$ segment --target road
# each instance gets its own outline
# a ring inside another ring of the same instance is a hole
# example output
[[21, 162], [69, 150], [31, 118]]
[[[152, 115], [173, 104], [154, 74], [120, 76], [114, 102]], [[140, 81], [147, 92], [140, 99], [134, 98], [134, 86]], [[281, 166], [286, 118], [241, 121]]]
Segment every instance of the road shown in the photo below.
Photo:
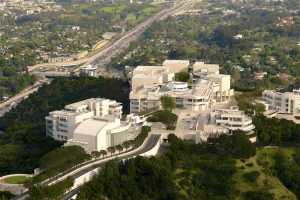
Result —
[[[125, 155], [123, 156], [121, 155], [116, 158], [116, 159], [125, 160], [131, 158], [133, 158], [146, 152], [152, 149], [157, 143], [158, 142], [160, 142], [161, 136], [162, 135], [157, 135], [154, 134], [150, 135], [146, 144], [142, 148], [135, 152], [129, 155]], [[79, 177], [88, 172], [98, 168], [101, 169], [108, 161], [107, 162], [96, 164], [88, 168], [87, 169], [77, 173], [72, 176], [74, 179]], [[78, 187], [77, 187], [65, 194], [62, 199], [65, 200], [70, 200], [72, 197], [80, 192], [80, 188]]]
[[[146, 139], [144, 143], [138, 148], [129, 152], [115, 156], [106, 159], [100, 160], [95, 160], [91, 163], [87, 163], [86, 165], [82, 166], [78, 169], [75, 169], [72, 171], [62, 175], [56, 178], [56, 180], [52, 180], [49, 182], [45, 182], [46, 185], [51, 185], [64, 180], [68, 178], [69, 177], [71, 177], [75, 179], [85, 174], [90, 171], [103, 167], [106, 163], [114, 159], [120, 159], [120, 160], [132, 158], [142, 154], [152, 149], [161, 139], [161, 135], [155, 134], [151, 134]], [[79, 192], [79, 188], [74, 188], [74, 189], [65, 194], [63, 198], [61, 199], [70, 199], [71, 197]], [[13, 199], [16, 200], [23, 200], [29, 197], [29, 196], [28, 192]]]
[[105, 47], [100, 51], [89, 57], [74, 61], [55, 63], [49, 63], [39, 64], [34, 66], [28, 67], [28, 71], [31, 72], [43, 68], [53, 67], [76, 66], [82, 65], [81, 67], [77, 67], [73, 72], [77, 72], [83, 67], [89, 65], [95, 65], [99, 68], [98, 72], [102, 75], [103, 71], [103, 67], [111, 61], [111, 59], [127, 49], [130, 43], [135, 40], [152, 24], [156, 21], [162, 20], [170, 16], [188, 9], [192, 7], [195, 0], [179, 0], [174, 6], [170, 8], [166, 8], [162, 10], [158, 13], [150, 17], [145, 21], [138, 25], [133, 29], [127, 32], [117, 40], [113, 42]]
[[1, 103], [0, 104], [0, 117], [2, 116], [12, 108], [14, 107], [20, 102], [25, 99], [31, 94], [35, 92], [45, 83], [49, 81], [48, 79], [40, 79], [33, 85], [26, 88], [16, 95], [8, 99], [8, 100]]
[[154, 22], [162, 20], [179, 12], [181, 12], [188, 9], [192, 7], [195, 1], [196, 0], [186, 0], [184, 1], [178, 1], [178, 3], [173, 7], [165, 9], [161, 11], [155, 15], [149, 18], [145, 21], [137, 26], [131, 31], [130, 31], [110, 46], [105, 49], [98, 54], [96, 54], [92, 60], [86, 63], [87, 66], [89, 64], [98, 66], [98, 72], [102, 72], [101, 71], [105, 65], [106, 65], [110, 62], [112, 58], [116, 56], [128, 48], [130, 43], [133, 41], [137, 40], [146, 29], [151, 26]]
[[[28, 72], [34, 73], [38, 71], [35, 71], [42, 68], [55, 67], [59, 67], [79, 65], [84, 65], [77, 68], [73, 72], [78, 72], [81, 68], [89, 64], [98, 66], [98, 74], [111, 76], [111, 74], [105, 71], [104, 66], [110, 62], [112, 58], [118, 55], [123, 51], [127, 49], [130, 43], [135, 40], [152, 24], [156, 21], [162, 20], [168, 17], [189, 9], [192, 7], [196, 0], [186, 0], [182, 1], [178, 0], [174, 7], [164, 9], [158, 13], [148, 19], [137, 26], [132, 30], [126, 33], [119, 39], [113, 42], [101, 51], [97, 53], [90, 57], [74, 61], [69, 62], [55, 63], [49, 63], [39, 64], [28, 68]], [[8, 100], [0, 104], [0, 117], [2, 116], [18, 103], [31, 94], [38, 90], [45, 82], [41, 81], [32, 86], [27, 88]], [[116, 72], [112, 76], [120, 77], [120, 73]]]

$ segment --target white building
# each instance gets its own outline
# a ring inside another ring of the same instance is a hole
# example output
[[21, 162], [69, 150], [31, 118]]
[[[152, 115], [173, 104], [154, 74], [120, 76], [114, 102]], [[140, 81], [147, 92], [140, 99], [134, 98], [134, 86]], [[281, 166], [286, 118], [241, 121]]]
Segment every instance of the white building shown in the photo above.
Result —
[[229, 135], [232, 134], [232, 131], [241, 131], [245, 133], [247, 135], [249, 135], [249, 140], [252, 142], [256, 142], [256, 136], [251, 136], [254, 132], [255, 127], [253, 124], [252, 119], [248, 116], [242, 111], [239, 110], [238, 107], [232, 107], [229, 109], [217, 109], [210, 112], [208, 122], [204, 124], [203, 125], [200, 129], [196, 131], [196, 143], [206, 142], [209, 138], [216, 138], [220, 136], [225, 134]]
[[262, 95], [262, 99], [264, 103], [266, 106], [266, 110], [275, 111], [279, 113], [298, 115], [300, 114], [300, 90], [293, 90], [293, 92], [286, 92], [284, 93], [278, 92], [271, 90], [265, 90]]
[[188, 60], [165, 60], [162, 65], [166, 68], [168, 68], [169, 72], [174, 73], [182, 72], [183, 71], [187, 71], [189, 67], [190, 63]]
[[111, 117], [106, 117], [102, 118], [94, 118], [86, 120], [81, 123], [75, 128], [72, 139], [68, 140], [67, 145], [78, 145], [84, 148], [88, 152], [104, 150], [111, 146], [115, 146], [121, 144], [129, 138], [128, 134], [130, 127], [130, 123], [122, 123], [119, 118]]
[[255, 127], [252, 122], [252, 119], [248, 116], [242, 111], [241, 111], [236, 107], [232, 107], [229, 109], [218, 109], [211, 112], [210, 116], [210, 120], [215, 124], [222, 127], [226, 128], [231, 131], [235, 131], [239, 130], [247, 133], [252, 132], [255, 128]]
[[136, 119], [134, 116], [128, 116], [126, 121], [121, 121], [122, 113], [122, 104], [113, 100], [98, 98], [92, 98], [65, 106], [64, 110], [50, 112], [46, 119], [46, 131], [47, 135], [61, 141], [66, 141], [68, 145], [80, 145], [88, 152], [105, 149], [110, 146], [115, 146], [131, 138], [130, 134], [136, 134], [136, 127], [132, 126], [133, 124], [141, 123], [141, 120]]
[[186, 82], [174, 82], [174, 73], [182, 71], [189, 67], [189, 61], [176, 61], [166, 60], [162, 66], [139, 66], [133, 71], [132, 80], [132, 89], [130, 95], [130, 111], [133, 113], [139, 113], [149, 111], [160, 108], [160, 98], [167, 95], [175, 98], [177, 106], [197, 111], [208, 109], [211, 105], [217, 102], [222, 103], [227, 102], [233, 94], [233, 91], [230, 87], [230, 75], [219, 74], [219, 65], [210, 64], [206, 64], [202, 62], [197, 62], [193, 65], [194, 71], [194, 81], [190, 88]]
[[219, 73], [219, 65], [217, 64], [207, 64], [203, 62], [195, 62], [192, 67], [193, 68], [193, 72], [194, 76], [198, 77], [199, 78], [203, 77], [201, 76], [214, 75], [218, 75]]
[[86, 76], [92, 77], [96, 77], [97, 76], [97, 72], [95, 71], [97, 71], [97, 67], [96, 66], [88, 65], [80, 69], [80, 74]]

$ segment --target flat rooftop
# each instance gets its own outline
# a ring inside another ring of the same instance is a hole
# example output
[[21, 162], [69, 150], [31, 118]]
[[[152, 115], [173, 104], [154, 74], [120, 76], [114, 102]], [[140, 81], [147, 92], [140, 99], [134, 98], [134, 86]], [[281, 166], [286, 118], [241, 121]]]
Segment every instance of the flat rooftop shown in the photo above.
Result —
[[74, 135], [84, 135], [93, 136], [97, 136], [98, 133], [106, 126], [112, 122], [109, 122], [96, 119], [89, 119], [84, 121], [77, 126], [74, 131]]
[[166, 60], [163, 62], [163, 66], [170, 65], [179, 65], [177, 64], [188, 66], [190, 64], [189, 60]]

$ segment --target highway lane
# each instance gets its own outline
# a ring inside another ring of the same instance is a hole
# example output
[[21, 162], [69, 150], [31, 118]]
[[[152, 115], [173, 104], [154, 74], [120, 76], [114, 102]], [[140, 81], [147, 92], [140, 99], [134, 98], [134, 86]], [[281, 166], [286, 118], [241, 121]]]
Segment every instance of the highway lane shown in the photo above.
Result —
[[89, 57], [74, 61], [55, 63], [48, 63], [40, 64], [33, 66], [29, 67], [28, 71], [32, 72], [38, 69], [42, 68], [53, 67], [76, 66], [83, 65], [75, 69], [74, 72], [78, 72], [81, 68], [90, 64], [98, 66], [99, 68], [98, 72], [103, 72], [103, 68], [101, 71], [101, 68], [110, 62], [112, 58], [119, 54], [123, 51], [127, 49], [130, 43], [138, 38], [149, 26], [156, 21], [162, 20], [170, 16], [188, 9], [192, 6], [195, 0], [183, 0], [185, 1], [180, 0], [172, 7], [165, 8], [156, 14], [150, 17], [146, 20], [138, 25], [133, 29], [127, 32], [122, 36], [118, 39], [105, 47], [100, 51]]
[[98, 54], [95, 60], [91, 62], [87, 63], [88, 64], [96, 65], [97, 66], [101, 68], [102, 67], [109, 63], [112, 58], [119, 54], [124, 50], [127, 49], [130, 43], [135, 40], [149, 27], [156, 21], [162, 20], [165, 19], [170, 16], [175, 14], [180, 11], [189, 9], [193, 6], [194, 0], [187, 0], [185, 1], [181, 1], [173, 7], [165, 9], [147, 20], [141, 24], [139, 25], [133, 30], [117, 41], [112, 45], [106, 49], [100, 52], [104, 54]]
[[23, 100], [25, 99], [31, 94], [35, 92], [44, 84], [49, 82], [49, 79], [40, 79], [33, 85], [26, 88], [19, 93], [12, 97], [8, 99], [8, 100], [1, 103], [0, 104], [0, 117], [1, 117], [7, 112], [14, 107]]

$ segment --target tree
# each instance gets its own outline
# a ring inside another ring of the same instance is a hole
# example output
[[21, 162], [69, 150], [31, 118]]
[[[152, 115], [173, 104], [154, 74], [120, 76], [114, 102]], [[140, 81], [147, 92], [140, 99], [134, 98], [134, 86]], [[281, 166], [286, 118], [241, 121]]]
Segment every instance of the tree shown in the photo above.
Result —
[[166, 125], [167, 129], [170, 130], [174, 130], [176, 128], [176, 124], [178, 117], [177, 115], [167, 110], [162, 110], [154, 113], [149, 117], [148, 116], [147, 121], [152, 122], [160, 122]]
[[183, 72], [179, 72], [175, 74], [175, 81], [186, 82], [188, 82], [189, 78], [189, 73], [185, 71], [181, 71]]
[[131, 146], [130, 141], [126, 141], [124, 142], [123, 142], [122, 146], [123, 144], [123, 146], [126, 150]]
[[104, 156], [103, 157], [107, 155], [107, 151], [105, 150], [100, 150], [100, 155]]
[[218, 138], [210, 138], [209, 141], [213, 144], [215, 149], [221, 154], [227, 154], [232, 155], [236, 158], [243, 159], [245, 159], [255, 155], [256, 153], [256, 149], [255, 145], [251, 143], [249, 139], [245, 134], [245, 133], [238, 131], [237, 131], [232, 134], [234, 135], [222, 135]]
[[274, 194], [271, 193], [271, 192], [263, 190], [258, 190], [260, 191], [249, 191], [244, 194], [245, 199], [248, 200], [273, 200], [274, 198]]
[[163, 109], [168, 111], [172, 112], [173, 108], [174, 110], [176, 106], [175, 98], [168, 96], [162, 96], [161, 98], [161, 102]]
[[96, 151], [92, 151], [91, 154], [92, 157], [94, 158], [98, 158], [100, 156], [100, 152]]
[[116, 148], [118, 151], [119, 152], [123, 151], [123, 146], [121, 145], [117, 145]]
[[107, 151], [111, 153], [111, 155], [114, 154], [116, 149], [114, 148], [116, 147], [110, 146], [112, 147], [108, 147], [107, 150]]

